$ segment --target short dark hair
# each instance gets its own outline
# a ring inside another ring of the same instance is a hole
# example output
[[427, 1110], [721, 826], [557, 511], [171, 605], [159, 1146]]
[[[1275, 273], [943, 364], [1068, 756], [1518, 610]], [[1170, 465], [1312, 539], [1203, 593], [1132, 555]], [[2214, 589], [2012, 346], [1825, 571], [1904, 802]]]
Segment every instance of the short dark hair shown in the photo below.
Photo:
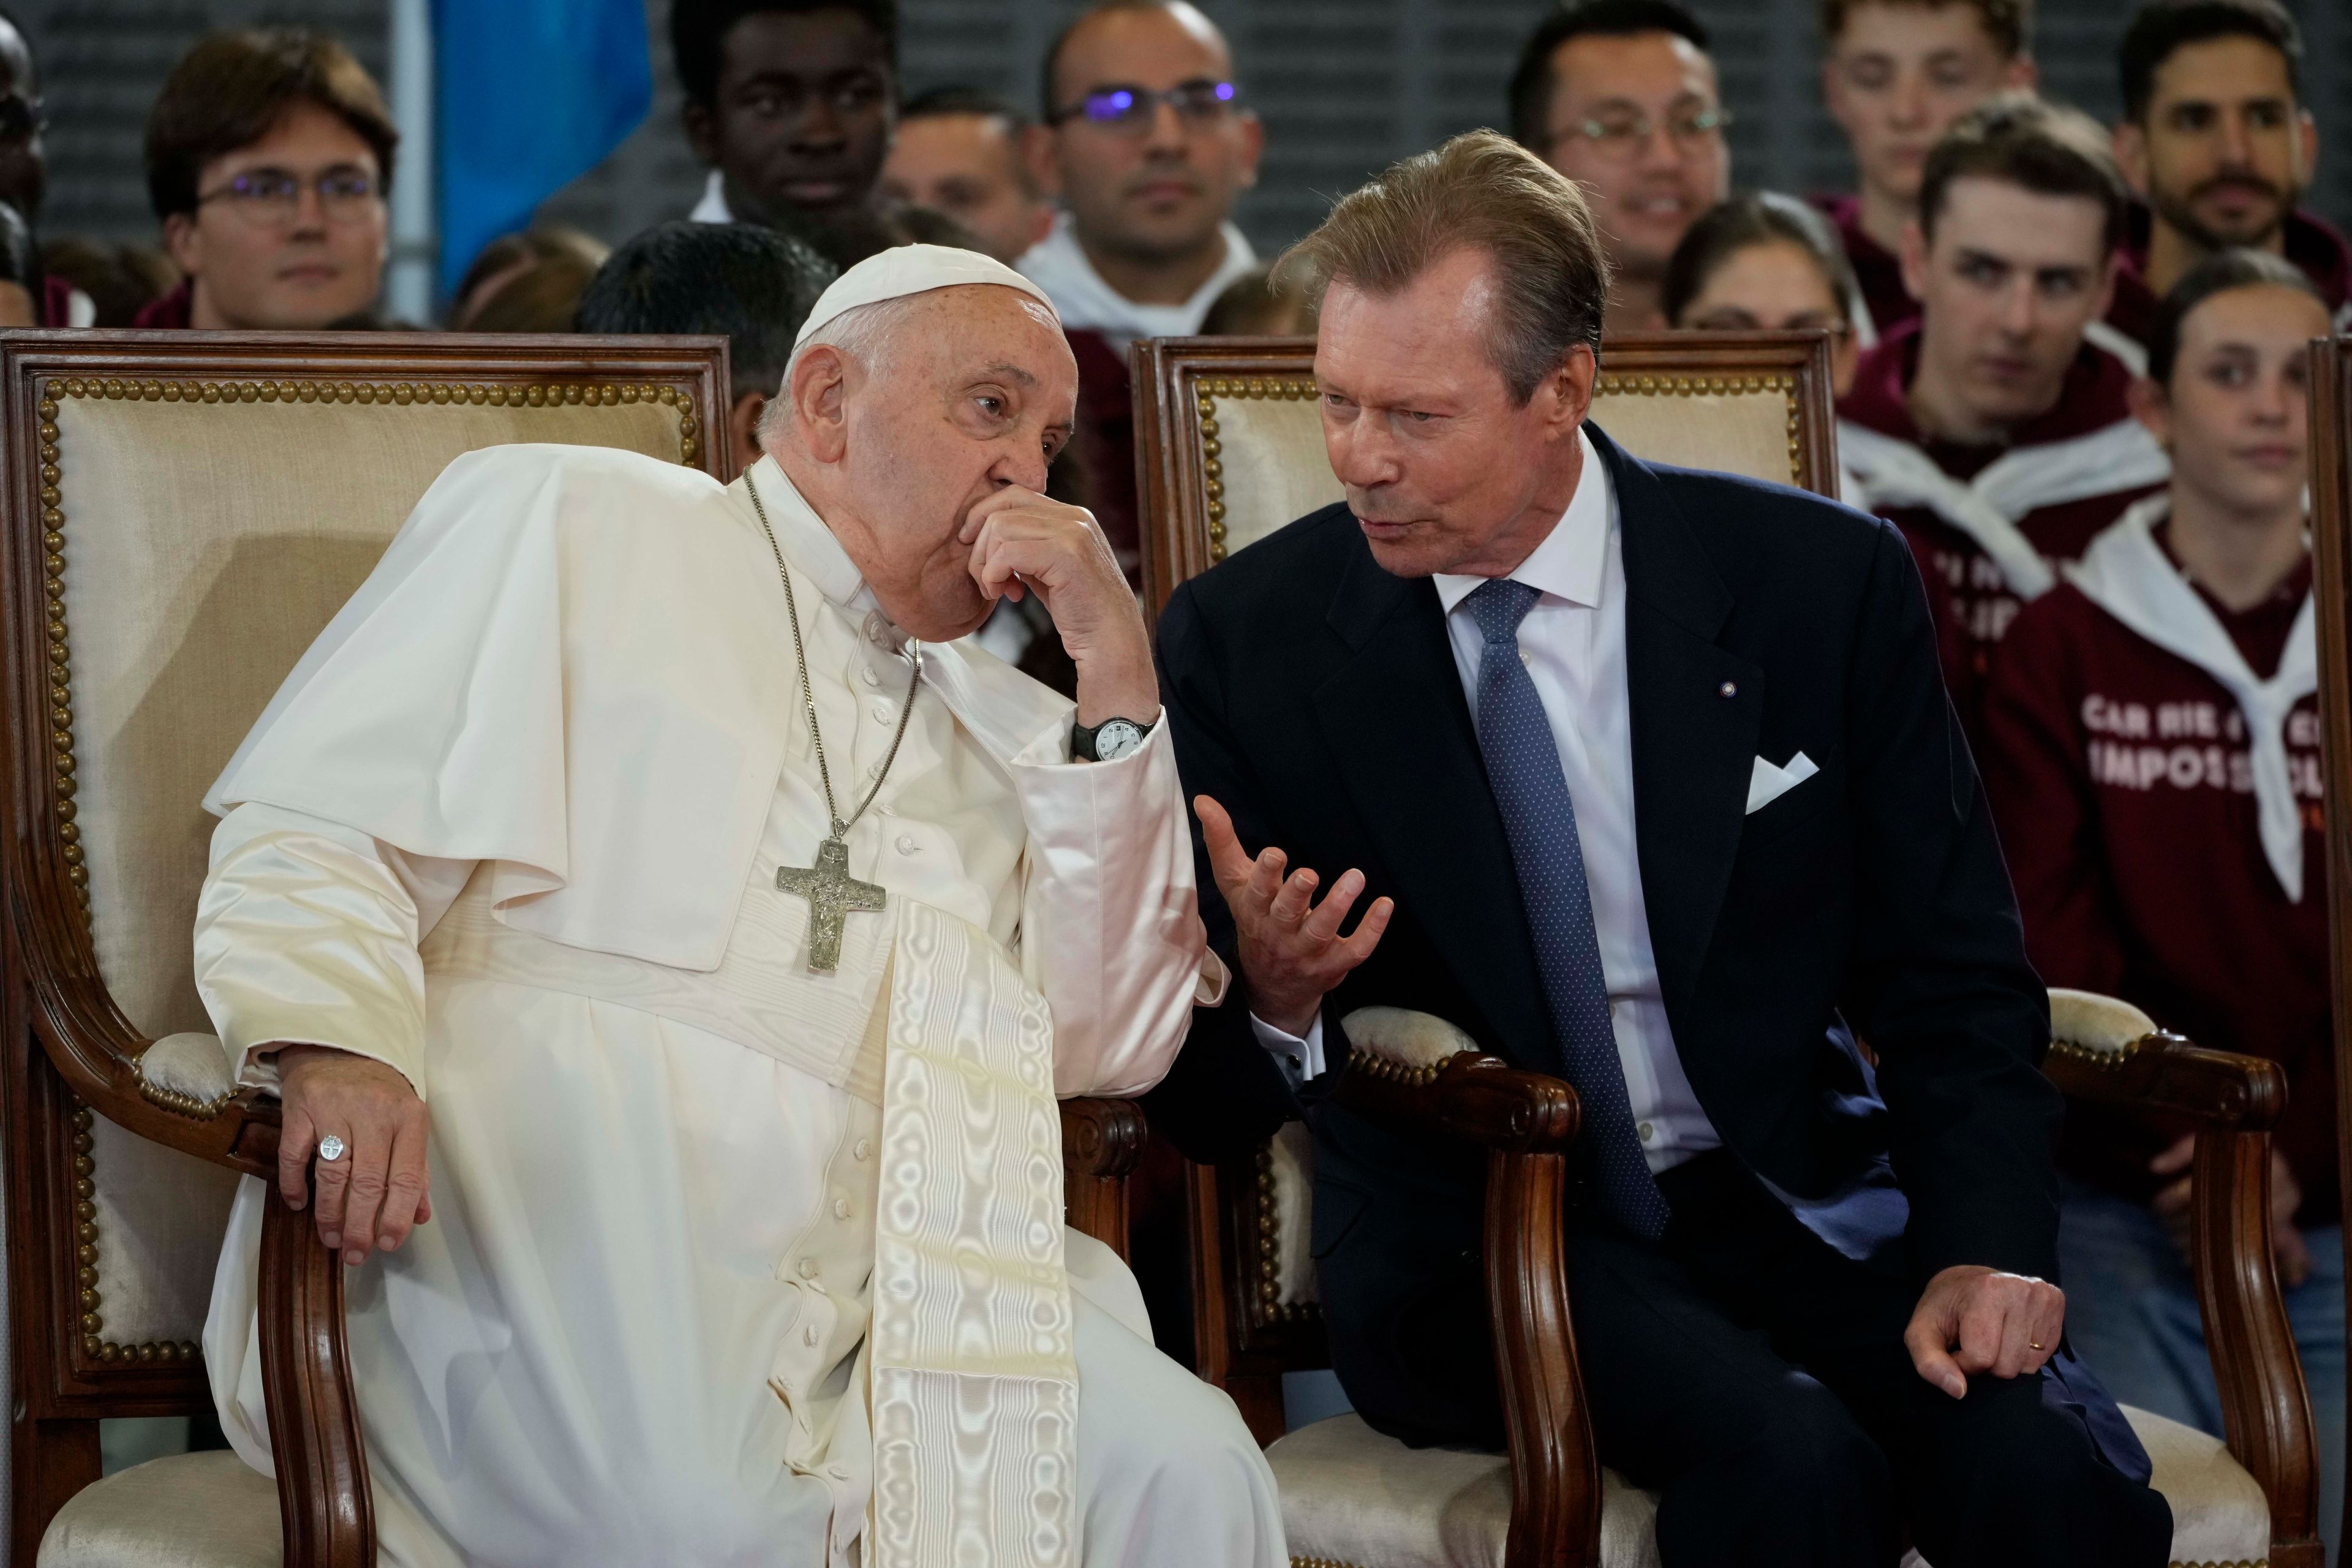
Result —
[[803, 15], [832, 10], [848, 12], [868, 24], [883, 40], [890, 70], [896, 74], [898, 51], [898, 16], [896, 0], [673, 0], [670, 15], [670, 34], [676, 71], [688, 101], [706, 106], [715, 103], [726, 36], [740, 22], [751, 16], [771, 13]]
[[1551, 61], [1559, 46], [1575, 37], [1588, 36], [1626, 36], [1648, 32], [1664, 32], [1686, 40], [1704, 52], [1710, 47], [1711, 35], [1698, 17], [1675, 0], [1583, 0], [1559, 5], [1538, 25], [1523, 45], [1508, 87], [1508, 110], [1513, 139], [1541, 155], [1548, 141], [1547, 120], [1552, 86]]
[[1990, 178], [2042, 195], [2078, 197], [2094, 202], [2103, 209], [2105, 250], [2111, 251], [2124, 240], [2130, 197], [2104, 131], [2084, 112], [2020, 91], [1994, 95], [1954, 121], [1928, 153], [1922, 173], [1917, 217], [1924, 236], [1932, 241], [1952, 183], [1967, 177]]
[[373, 151], [383, 190], [390, 190], [399, 135], [378, 84], [343, 46], [329, 34], [306, 28], [280, 27], [215, 32], [200, 40], [178, 61], [165, 80], [151, 110], [145, 132], [145, 167], [151, 204], [159, 218], [196, 210], [202, 172], [207, 164], [265, 137], [291, 106], [308, 101], [340, 119]]
[[1738, 193], [1706, 211], [1691, 225], [1668, 261], [1662, 283], [1662, 310], [1669, 326], [1678, 326], [1688, 305], [1702, 293], [1714, 272], [1738, 253], [1764, 243], [1796, 244], [1814, 263], [1836, 302], [1841, 320], [1850, 324], [1855, 279], [1842, 243], [1825, 217], [1801, 201], [1777, 192]]
[[908, 100], [899, 110], [899, 122], [931, 117], [969, 116], [1003, 119], [1016, 135], [1031, 123], [1029, 116], [1004, 95], [967, 85], [952, 84], [934, 87]]
[[2156, 73], [2173, 53], [2183, 47], [2223, 37], [2245, 37], [2271, 46], [2284, 58], [2292, 90], [2300, 100], [2303, 47], [2298, 24], [2279, 0], [2148, 0], [2134, 16], [2118, 47], [2118, 66], [2126, 121], [2143, 122], [2152, 100]]
[[1941, 10], [1953, 5], [1975, 12], [1987, 33], [2006, 56], [2014, 58], [2029, 52], [2032, 37], [2033, 0], [1820, 0], [1818, 16], [1820, 34], [1825, 47], [1832, 45], [1844, 29], [1853, 12], [1868, 5], [1901, 5], [1921, 10]]
[[1523, 405], [1578, 344], [1599, 352], [1610, 271], [1599, 233], [1580, 187], [1522, 146], [1489, 129], [1457, 135], [1432, 151], [1402, 160], [1335, 204], [1323, 224], [1286, 252], [1275, 270], [1277, 286], [1294, 268], [1305, 268], [1308, 299], [1319, 312], [1324, 290], [1335, 280], [1376, 296], [1395, 295], [1444, 258], [1469, 249], [1488, 256], [1495, 282], [1487, 353], [1515, 401]]
[[782, 384], [798, 332], [816, 301], [836, 275], [835, 268], [803, 242], [761, 226], [677, 221], [649, 228], [614, 250], [582, 295], [574, 320], [576, 331], [598, 333], [712, 333], [730, 339], [733, 397], [757, 392], [772, 396]]
[[2168, 389], [2176, 367], [2181, 332], [2186, 321], [2199, 306], [2218, 294], [2245, 288], [2273, 286], [2296, 289], [2326, 307], [2326, 300], [2311, 278], [2294, 264], [2267, 251], [2243, 247], [2221, 249], [2200, 258], [2185, 271], [2158, 304], [2146, 336], [2147, 375]]

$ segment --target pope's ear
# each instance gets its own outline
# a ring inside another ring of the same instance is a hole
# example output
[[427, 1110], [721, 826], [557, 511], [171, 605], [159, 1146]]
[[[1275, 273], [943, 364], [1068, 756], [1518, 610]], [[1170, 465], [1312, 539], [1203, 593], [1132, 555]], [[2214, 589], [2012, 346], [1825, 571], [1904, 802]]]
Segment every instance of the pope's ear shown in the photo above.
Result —
[[828, 464], [840, 461], [846, 448], [845, 383], [848, 365], [845, 357], [832, 344], [815, 344], [802, 353], [793, 363], [788, 390], [795, 426], [801, 441], [813, 459]]

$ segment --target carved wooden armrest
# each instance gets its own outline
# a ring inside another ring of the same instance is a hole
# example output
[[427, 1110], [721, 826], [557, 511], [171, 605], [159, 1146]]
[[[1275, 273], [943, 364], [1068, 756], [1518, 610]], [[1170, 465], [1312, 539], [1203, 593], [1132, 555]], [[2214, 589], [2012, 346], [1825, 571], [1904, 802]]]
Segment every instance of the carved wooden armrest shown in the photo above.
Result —
[[2268, 1059], [2202, 1048], [2156, 1026], [2147, 1015], [2116, 999], [2081, 992], [2052, 991], [2053, 1040], [2044, 1072], [2068, 1095], [2097, 1103], [2182, 1115], [2197, 1122], [2192, 1173], [2191, 1262], [2231, 1451], [2262, 1487], [2271, 1505], [2273, 1568], [2319, 1562], [2317, 1454], [2312, 1413], [2278, 1283], [2271, 1238], [2270, 1131], [2285, 1108], [2286, 1088], [2283, 1068]]
[[1488, 1151], [1484, 1244], [1487, 1288], [1513, 1480], [1512, 1513], [1505, 1562], [1578, 1568], [1599, 1563], [1601, 1489], [1589, 1413], [1583, 1400], [1565, 1274], [1565, 1161], [1579, 1127], [1579, 1107], [1573, 1089], [1558, 1079], [1517, 1069], [1480, 1051], [1462, 1031], [1428, 1015], [1369, 1007], [1349, 1015], [1342, 1024], [1353, 1051], [1335, 1092], [1347, 1108], [1408, 1136], [1468, 1139]]
[[1143, 1113], [1132, 1100], [1082, 1098], [1060, 1101], [1066, 1224], [1108, 1246], [1124, 1260], [1129, 1256], [1126, 1186], [1141, 1156], [1146, 1131]]

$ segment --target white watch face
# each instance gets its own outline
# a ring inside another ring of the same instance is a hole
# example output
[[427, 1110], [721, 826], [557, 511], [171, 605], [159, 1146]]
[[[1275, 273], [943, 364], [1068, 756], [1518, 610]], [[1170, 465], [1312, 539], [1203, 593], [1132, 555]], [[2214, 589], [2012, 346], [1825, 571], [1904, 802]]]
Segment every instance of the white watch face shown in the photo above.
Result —
[[1144, 731], [1132, 721], [1122, 719], [1114, 719], [1106, 721], [1097, 731], [1095, 737], [1095, 750], [1097, 760], [1102, 762], [1116, 761], [1133, 752], [1141, 745], [1145, 738]]

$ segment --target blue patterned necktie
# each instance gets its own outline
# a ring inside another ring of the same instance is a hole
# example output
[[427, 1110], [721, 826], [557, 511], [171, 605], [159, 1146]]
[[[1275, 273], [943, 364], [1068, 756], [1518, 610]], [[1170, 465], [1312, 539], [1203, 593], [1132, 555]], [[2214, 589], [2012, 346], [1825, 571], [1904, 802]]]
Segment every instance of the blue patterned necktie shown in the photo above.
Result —
[[1568, 1079], [1581, 1101], [1581, 1137], [1609, 1215], [1634, 1234], [1655, 1241], [1665, 1230], [1669, 1209], [1640, 1148], [1617, 1047], [1574, 809], [1554, 737], [1517, 644], [1517, 627], [1539, 597], [1538, 590], [1510, 579], [1493, 579], [1477, 588], [1464, 601], [1485, 638], [1477, 687], [1476, 729], [1492, 790], [1512, 852], [1538, 969]]

